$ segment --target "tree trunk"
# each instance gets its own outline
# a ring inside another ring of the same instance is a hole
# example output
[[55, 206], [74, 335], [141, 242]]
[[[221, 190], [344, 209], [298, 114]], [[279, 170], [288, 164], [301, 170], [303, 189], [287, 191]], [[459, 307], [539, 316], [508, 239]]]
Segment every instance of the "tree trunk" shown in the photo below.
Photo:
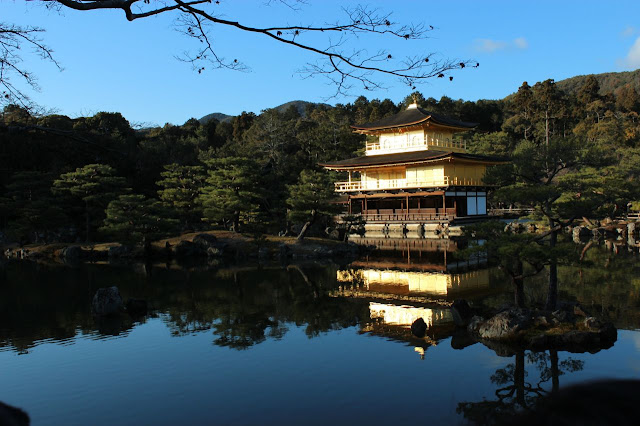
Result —
[[[552, 252], [552, 256], [550, 261], [549, 272], [548, 291], [546, 305], [545, 309], [549, 311], [556, 310], [558, 291], [557, 261]], [[555, 230], [550, 233], [550, 247], [551, 249], [555, 248], [557, 241], [557, 230]], [[553, 230], [553, 222], [550, 224]]]
[[512, 282], [514, 286], [514, 301], [517, 307], [522, 308], [526, 307], [525, 306], [524, 283], [524, 279], [522, 278], [523, 272], [523, 265], [520, 259], [516, 260], [514, 269], [512, 277]]
[[517, 307], [521, 308], [525, 308], [524, 283], [522, 278], [513, 280], [514, 288], [514, 300]]
[[524, 351], [518, 351], [515, 356], [514, 383], [516, 390], [516, 402], [522, 407], [526, 407], [525, 390], [525, 368]]
[[298, 236], [297, 237], [297, 241], [300, 242], [305, 238], [307, 232], [311, 225], [315, 222], [316, 218], [316, 213], [317, 212], [313, 211], [310, 220], [305, 223]]
[[557, 350], [550, 350], [551, 375], [552, 379], [552, 392], [557, 392], [559, 389], [559, 377], [560, 373], [558, 364], [559, 359]]
[[240, 212], [236, 211], [233, 216], [232, 231], [236, 233], [240, 232], [239, 231]]
[[549, 116], [548, 111], [549, 110], [545, 111], [545, 140], [547, 148], [549, 147], [549, 141], [550, 137], [549, 130]]
[[303, 241], [303, 239], [304, 239], [309, 227], [313, 224], [312, 223], [311, 221], [307, 221], [302, 228], [300, 232], [297, 237], [297, 241]]
[[90, 236], [90, 223], [89, 206], [87, 201], [85, 201], [85, 221], [86, 231], [85, 229], [86, 235], [85, 234], [86, 240], [87, 244], [91, 241]]

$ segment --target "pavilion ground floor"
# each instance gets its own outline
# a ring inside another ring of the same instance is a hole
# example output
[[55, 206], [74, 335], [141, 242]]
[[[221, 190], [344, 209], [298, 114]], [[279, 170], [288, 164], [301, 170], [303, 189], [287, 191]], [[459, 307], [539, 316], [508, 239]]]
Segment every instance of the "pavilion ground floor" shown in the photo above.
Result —
[[457, 219], [469, 219], [486, 217], [487, 213], [486, 189], [450, 189], [435, 191], [403, 192], [390, 193], [382, 192], [351, 194], [344, 200], [347, 215], [361, 215], [367, 223], [410, 223], [451, 222]]

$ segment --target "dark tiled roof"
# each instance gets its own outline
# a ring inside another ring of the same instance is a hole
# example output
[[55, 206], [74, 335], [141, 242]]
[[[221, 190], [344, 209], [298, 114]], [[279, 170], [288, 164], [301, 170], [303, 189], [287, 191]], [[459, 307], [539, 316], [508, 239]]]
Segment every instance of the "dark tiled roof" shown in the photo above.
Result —
[[327, 163], [319, 165], [329, 168], [342, 168], [365, 167], [390, 164], [415, 163], [439, 160], [440, 159], [452, 158], [497, 164], [506, 162], [504, 159], [480, 155], [445, 151], [424, 150], [415, 152], [389, 154], [370, 156], [365, 156]]
[[434, 114], [419, 107], [417, 108], [408, 108], [392, 116], [387, 117], [377, 121], [360, 125], [355, 125], [351, 128], [358, 130], [370, 130], [392, 128], [402, 127], [420, 123], [429, 120], [437, 124], [466, 129], [470, 129], [476, 127], [478, 123], [465, 122], [453, 119], [438, 114]]

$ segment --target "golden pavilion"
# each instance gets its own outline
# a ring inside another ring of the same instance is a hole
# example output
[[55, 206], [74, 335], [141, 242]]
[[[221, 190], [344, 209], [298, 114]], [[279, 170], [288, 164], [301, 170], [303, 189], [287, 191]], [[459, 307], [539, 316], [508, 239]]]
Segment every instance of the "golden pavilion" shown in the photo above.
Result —
[[371, 136], [366, 143], [365, 156], [321, 164], [327, 169], [346, 173], [348, 180], [335, 183], [336, 192], [345, 195], [349, 214], [361, 214], [368, 223], [449, 223], [456, 219], [472, 219], [487, 216], [487, 186], [483, 180], [487, 166], [503, 163], [501, 159], [466, 153], [466, 143], [455, 135], [475, 128], [477, 124], [456, 120], [426, 111], [414, 102], [398, 114], [367, 124], [351, 126], [355, 132]]

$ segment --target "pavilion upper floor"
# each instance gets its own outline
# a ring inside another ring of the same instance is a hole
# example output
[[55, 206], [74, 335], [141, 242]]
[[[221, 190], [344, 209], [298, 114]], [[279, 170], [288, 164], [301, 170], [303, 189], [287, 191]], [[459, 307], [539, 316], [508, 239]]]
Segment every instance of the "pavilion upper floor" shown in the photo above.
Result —
[[322, 165], [328, 169], [342, 172], [346, 175], [346, 179], [335, 183], [336, 192], [344, 193], [365, 191], [370, 192], [393, 190], [437, 188], [446, 188], [454, 186], [485, 186], [484, 177], [488, 166], [502, 162], [498, 159], [470, 154], [438, 151], [420, 152], [367, 156]]
[[373, 122], [360, 125], [352, 126], [355, 132], [368, 135], [369, 139], [366, 143], [365, 154], [373, 156], [378, 155], [410, 152], [428, 150], [444, 150], [456, 152], [466, 152], [466, 144], [462, 138], [457, 138], [456, 134], [467, 131], [475, 127], [476, 123], [464, 122], [432, 113], [421, 108], [414, 102], [404, 110], [394, 115]]

